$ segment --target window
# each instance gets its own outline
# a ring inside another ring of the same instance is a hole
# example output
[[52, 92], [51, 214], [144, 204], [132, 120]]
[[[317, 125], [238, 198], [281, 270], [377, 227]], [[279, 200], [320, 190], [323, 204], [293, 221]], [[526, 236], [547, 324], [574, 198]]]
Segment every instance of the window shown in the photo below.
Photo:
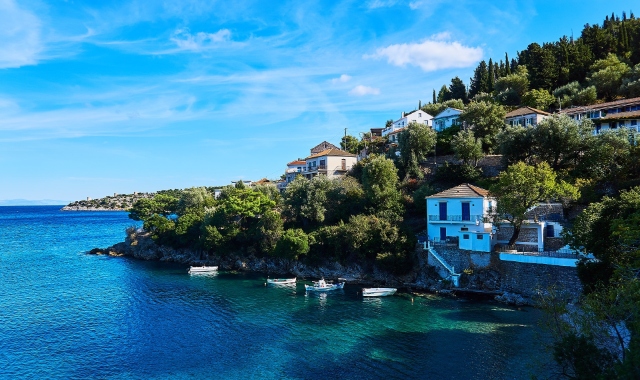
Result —
[[477, 235], [475, 236], [477, 236], [477, 240], [483, 240], [484, 236], [485, 235], [479, 234]]
[[463, 227], [462, 226], [461, 231], [468, 231], [468, 228], [467, 227]]
[[636, 126], [637, 124], [637, 120], [631, 120], [630, 123], [631, 126]]
[[464, 240], [468, 240], [469, 238], [469, 234], [463, 234], [463, 238]]
[[554, 226], [552, 225], [547, 225], [546, 228], [546, 237], [555, 237], [555, 233]]

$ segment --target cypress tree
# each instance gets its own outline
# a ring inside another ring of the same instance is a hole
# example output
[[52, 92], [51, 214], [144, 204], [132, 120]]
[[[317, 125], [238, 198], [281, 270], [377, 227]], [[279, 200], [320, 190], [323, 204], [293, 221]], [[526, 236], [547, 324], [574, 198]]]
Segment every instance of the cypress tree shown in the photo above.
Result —
[[494, 89], [495, 79], [495, 70], [493, 62], [491, 58], [490, 58], [488, 66], [488, 75], [487, 88], [487, 92], [491, 93]]
[[511, 70], [510, 63], [508, 56], [508, 53], [505, 52], [505, 65], [506, 75], [510, 75], [511, 74]]
[[437, 103], [436, 96], [436, 92], [434, 88], [433, 90], [433, 97], [432, 104], [436, 104]]

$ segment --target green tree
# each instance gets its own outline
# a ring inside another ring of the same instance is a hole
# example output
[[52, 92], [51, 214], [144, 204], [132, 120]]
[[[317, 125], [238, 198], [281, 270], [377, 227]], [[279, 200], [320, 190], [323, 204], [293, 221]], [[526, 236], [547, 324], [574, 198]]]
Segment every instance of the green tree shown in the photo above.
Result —
[[294, 260], [298, 260], [301, 255], [306, 255], [310, 251], [309, 236], [301, 229], [287, 229], [282, 235], [278, 241], [273, 252], [273, 256]]
[[526, 67], [520, 65], [515, 73], [506, 76], [498, 79], [495, 84], [494, 91], [496, 97], [502, 104], [509, 105], [520, 105], [522, 98], [529, 88], [529, 79], [528, 79]]
[[640, 64], [636, 64], [633, 68], [623, 80], [622, 86], [620, 88], [619, 93], [629, 98], [634, 97], [640, 97]]
[[473, 78], [471, 78], [470, 83], [469, 94], [469, 98], [473, 98], [478, 94], [483, 92], [488, 93], [489, 92], [488, 85], [488, 70], [486, 62], [483, 59], [478, 65], [474, 72]]
[[475, 136], [481, 139], [485, 152], [492, 152], [496, 147], [496, 140], [497, 134], [504, 128], [504, 118], [506, 114], [504, 108], [500, 105], [484, 102], [471, 102], [465, 109], [460, 116], [460, 120], [466, 123], [467, 127], [473, 129]]
[[531, 132], [534, 146], [534, 151], [539, 161], [545, 161], [556, 171], [562, 168], [566, 168], [570, 164], [575, 165], [579, 155], [583, 150], [592, 134], [593, 128], [593, 124], [590, 120], [585, 119], [579, 123], [564, 115], [551, 115], [540, 122]]
[[531, 166], [520, 162], [508, 167], [506, 171], [500, 173], [497, 183], [492, 186], [490, 190], [491, 194], [497, 198], [496, 224], [503, 220], [507, 221], [513, 228], [513, 233], [508, 243], [511, 247], [517, 241], [521, 228], [526, 219], [525, 215], [528, 210], [544, 200], [559, 199], [565, 202], [579, 197], [579, 192], [577, 188], [563, 181], [557, 179], [556, 173], [544, 162], [536, 166]]
[[394, 164], [391, 160], [381, 156], [374, 156], [363, 168], [362, 183], [366, 198], [369, 199], [370, 211], [375, 214], [387, 215], [388, 217], [399, 220], [400, 216], [403, 212], [403, 208], [401, 200], [401, 195], [398, 189], [399, 181], [396, 168]]
[[287, 187], [284, 196], [284, 210], [282, 214], [297, 226], [301, 226], [305, 228], [318, 225], [324, 222], [327, 209], [327, 195], [334, 185], [332, 181], [325, 176], [317, 176], [310, 180], [298, 175]]
[[620, 61], [615, 54], [610, 54], [604, 59], [597, 60], [591, 67], [591, 73], [588, 79], [590, 84], [595, 86], [599, 95], [610, 100], [616, 95], [623, 82], [624, 77], [630, 72], [630, 69], [626, 63]]
[[422, 178], [423, 174], [419, 165], [433, 149], [436, 144], [436, 133], [433, 129], [423, 124], [412, 122], [398, 135], [398, 144], [400, 151], [400, 159], [401, 165], [406, 175], [416, 178]]
[[550, 105], [555, 102], [554, 96], [549, 93], [546, 89], [537, 90], [536, 88], [525, 93], [522, 98], [522, 105], [531, 107], [542, 110], [547, 110]]
[[520, 161], [530, 164], [534, 163], [536, 160], [534, 149], [533, 128], [526, 128], [520, 125], [515, 125], [513, 126], [506, 126], [504, 130], [499, 133], [496, 138], [497, 141], [498, 151], [502, 156], [503, 163], [507, 166], [514, 164]]
[[477, 162], [483, 157], [482, 143], [481, 140], [475, 137], [473, 131], [469, 130], [463, 130], [453, 137], [451, 144], [457, 158], [462, 160], [464, 164], [468, 165], [472, 160], [473, 166], [477, 166]]
[[353, 154], [358, 154], [360, 151], [360, 143], [356, 137], [349, 135], [347, 135], [342, 137], [340, 145], [341, 149]]
[[466, 103], [468, 102], [467, 92], [466, 87], [463, 82], [460, 78], [456, 76], [456, 77], [452, 79], [449, 87], [450, 99], [459, 99]]
[[437, 99], [438, 103], [443, 103], [448, 100], [450, 100], [452, 99], [450, 90], [448, 89], [446, 85], [443, 85], [439, 91]]

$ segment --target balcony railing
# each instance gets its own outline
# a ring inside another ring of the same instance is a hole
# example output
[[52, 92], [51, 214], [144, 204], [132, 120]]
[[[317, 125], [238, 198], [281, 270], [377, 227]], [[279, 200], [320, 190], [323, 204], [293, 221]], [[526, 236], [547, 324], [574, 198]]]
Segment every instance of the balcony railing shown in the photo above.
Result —
[[485, 219], [483, 215], [471, 215], [467, 216], [459, 215], [446, 215], [446, 218], [443, 218], [439, 215], [429, 215], [428, 218], [429, 221], [453, 222], [477, 222], [475, 221], [481, 222]]
[[328, 169], [326, 167], [326, 165], [320, 165], [313, 167], [311, 166], [307, 167], [308, 171], [324, 170]]

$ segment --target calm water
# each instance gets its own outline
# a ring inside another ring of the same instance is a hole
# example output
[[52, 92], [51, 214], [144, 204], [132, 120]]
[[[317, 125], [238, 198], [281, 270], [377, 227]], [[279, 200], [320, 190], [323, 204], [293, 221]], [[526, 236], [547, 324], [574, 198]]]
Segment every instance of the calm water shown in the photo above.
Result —
[[346, 286], [344, 290], [321, 295], [305, 295], [303, 287], [281, 289], [265, 287], [263, 275], [225, 272], [212, 276], [189, 276], [183, 265], [86, 255], [86, 251], [94, 247], [105, 247], [123, 239], [124, 229], [134, 223], [123, 213], [58, 212], [58, 207], [36, 206], [32, 207], [0, 207], [0, 378], [121, 379], [205, 378], [228, 379], [376, 379], [519, 379], [543, 371], [541, 364], [549, 360], [538, 346], [540, 312], [533, 309], [518, 310], [496, 304], [456, 300], [435, 297], [413, 299], [405, 294], [379, 299], [363, 299], [357, 295], [358, 287]]

